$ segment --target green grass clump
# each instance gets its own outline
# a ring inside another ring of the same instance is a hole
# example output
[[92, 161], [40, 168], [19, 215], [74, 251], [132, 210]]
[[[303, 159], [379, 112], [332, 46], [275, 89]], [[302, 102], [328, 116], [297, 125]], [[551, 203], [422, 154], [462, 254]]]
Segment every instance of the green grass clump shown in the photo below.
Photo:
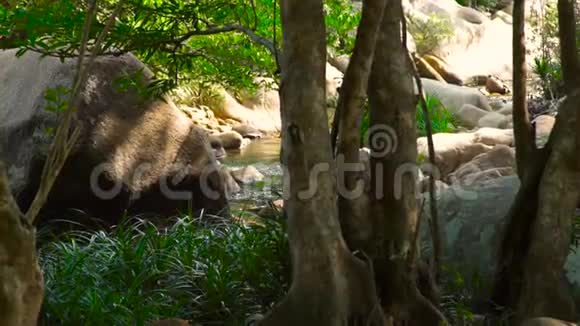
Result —
[[144, 325], [147, 321], [170, 318], [181, 318], [205, 325], [243, 325], [245, 320], [250, 316], [268, 311], [272, 304], [280, 299], [286, 292], [289, 280], [289, 269], [288, 246], [282, 222], [267, 219], [262, 225], [250, 226], [239, 224], [206, 225], [186, 217], [180, 219], [172, 226], [162, 229], [148, 222], [141, 221], [125, 222], [111, 232], [75, 233], [62, 240], [51, 242], [41, 247], [40, 256], [46, 284], [46, 297], [43, 309], [43, 325]]
[[[452, 114], [448, 111], [438, 98], [434, 96], [428, 95], [425, 98], [430, 118], [433, 133], [454, 132], [457, 125], [456, 121]], [[420, 101], [416, 107], [416, 113], [417, 129], [419, 136], [426, 136], [426, 128], [424, 116]], [[368, 135], [368, 131], [370, 127], [370, 117], [368, 107], [368, 105], [365, 105], [361, 126], [361, 139], [366, 142]]]
[[412, 36], [416, 46], [416, 52], [421, 55], [431, 54], [443, 44], [451, 39], [455, 34], [453, 23], [449, 17], [445, 15], [433, 13], [425, 17], [417, 17], [412, 15], [407, 18], [408, 22], [407, 26], [409, 32]]
[[[427, 108], [431, 122], [432, 130], [433, 134], [438, 133], [446, 133], [453, 132], [457, 126], [456, 121], [452, 114], [448, 111], [438, 98], [427, 94], [425, 100], [426, 100]], [[426, 127], [425, 120], [421, 103], [418, 103], [416, 109], [416, 116], [418, 132], [420, 136], [426, 136]]]

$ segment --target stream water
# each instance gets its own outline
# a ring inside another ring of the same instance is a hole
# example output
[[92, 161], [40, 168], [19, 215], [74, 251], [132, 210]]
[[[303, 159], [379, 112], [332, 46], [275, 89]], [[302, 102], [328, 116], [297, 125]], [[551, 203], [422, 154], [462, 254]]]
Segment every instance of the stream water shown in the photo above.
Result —
[[258, 163], [269, 164], [279, 163], [279, 154], [281, 146], [281, 138], [267, 138], [265, 139], [259, 139], [253, 141], [241, 150], [228, 152], [224, 163], [231, 166], [260, 164]]
[[264, 180], [256, 184], [242, 186], [242, 191], [236, 194], [231, 198], [230, 202], [233, 207], [243, 211], [250, 210], [255, 207], [263, 206], [270, 200], [281, 198], [282, 188], [282, 169], [279, 161], [280, 157], [281, 139], [277, 138], [256, 139], [242, 149], [237, 151], [228, 151], [227, 155], [223, 163], [231, 169], [237, 169], [251, 165], [264, 175]]

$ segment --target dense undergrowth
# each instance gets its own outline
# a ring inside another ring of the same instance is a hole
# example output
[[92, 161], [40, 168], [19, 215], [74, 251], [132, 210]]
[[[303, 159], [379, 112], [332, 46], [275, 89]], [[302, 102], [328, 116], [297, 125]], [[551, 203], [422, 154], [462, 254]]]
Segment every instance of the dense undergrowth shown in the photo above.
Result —
[[[457, 123], [455, 118], [453, 115], [436, 96], [426, 95], [425, 99], [433, 133], [448, 133], [456, 131]], [[419, 136], [426, 136], [427, 132], [426, 125], [426, 121], [421, 103], [416, 104], [416, 111], [417, 131]], [[370, 118], [368, 106], [365, 106], [361, 125], [361, 139], [366, 140], [368, 136], [368, 132], [370, 125]]]
[[128, 220], [110, 232], [76, 232], [46, 244], [40, 250], [41, 263], [46, 283], [46, 297], [42, 313], [43, 325], [143, 325], [152, 320], [177, 317], [205, 325], [243, 325], [254, 316], [265, 312], [286, 293], [289, 277], [288, 246], [283, 223], [280, 219], [265, 219], [257, 224], [248, 225], [240, 223], [203, 224], [200, 220], [183, 217], [170, 227], [162, 228], [141, 220]]

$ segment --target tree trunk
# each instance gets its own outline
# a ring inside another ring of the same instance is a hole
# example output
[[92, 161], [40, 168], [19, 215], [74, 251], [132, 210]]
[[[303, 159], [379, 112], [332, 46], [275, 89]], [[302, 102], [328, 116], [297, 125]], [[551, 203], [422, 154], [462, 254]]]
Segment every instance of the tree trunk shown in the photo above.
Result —
[[43, 278], [36, 258], [35, 237], [35, 230], [24, 218], [13, 199], [3, 165], [0, 163], [0, 325], [21, 326], [36, 326], [43, 298]]
[[394, 316], [395, 320], [408, 321], [410, 325], [438, 325], [445, 318], [418, 290], [415, 283], [415, 277], [409, 270], [406, 258], [411, 247], [410, 242], [415, 231], [418, 212], [417, 187], [416, 178], [418, 173], [416, 140], [417, 136], [415, 115], [416, 103], [409, 62], [402, 41], [401, 29], [402, 7], [401, 0], [392, 0], [387, 3], [377, 42], [368, 91], [369, 98], [371, 127], [369, 131], [369, 143], [371, 147], [371, 169], [372, 177], [371, 192], [373, 201], [370, 214], [375, 232], [371, 252], [374, 261], [379, 295], [387, 313]]
[[534, 153], [536, 149], [534, 131], [529, 118], [527, 103], [527, 93], [526, 86], [527, 72], [526, 59], [525, 36], [525, 0], [514, 0], [513, 17], [513, 101], [513, 118], [516, 152], [516, 159], [518, 175], [522, 181], [526, 171], [525, 170], [530, 158]]
[[578, 58], [575, 14], [574, 0], [558, 0], [558, 12], [559, 32], [561, 56], [561, 61], [563, 78], [567, 92], [573, 91], [576, 85], [580, 85], [580, 63]]
[[579, 105], [579, 95], [577, 94], [567, 100], [559, 112], [556, 124], [548, 142], [528, 166], [528, 170], [508, 215], [508, 223], [505, 228], [499, 254], [492, 301], [505, 309], [507, 313], [513, 314], [513, 322], [520, 322], [527, 317], [549, 316], [564, 319], [573, 318], [574, 309], [561, 283], [563, 279], [562, 268], [568, 253], [572, 219], [579, 195], [578, 181], [580, 178], [575, 148], [574, 153], [570, 154], [570, 147], [575, 145], [576, 131], [575, 126], [577, 114], [573, 108]]
[[[574, 39], [566, 36], [569, 31], [562, 31], [560, 40], [562, 49], [563, 73], [568, 76], [566, 88], [570, 94], [559, 110], [555, 126], [545, 147], [536, 151], [536, 155], [529, 157], [518, 193], [508, 215], [508, 223], [505, 228], [499, 255], [492, 301], [512, 314], [512, 321], [516, 324], [529, 317], [549, 316], [569, 320], [574, 317], [574, 307], [566, 290], [562, 285], [564, 263], [568, 254], [571, 225], [580, 192], [578, 185], [580, 181], [580, 162], [577, 156], [580, 143], [578, 132], [580, 97], [579, 83], [571, 77], [571, 70], [575, 69], [570, 53], [576, 46], [570, 44]], [[514, 5], [514, 17], [523, 15], [522, 8]], [[514, 102], [514, 121], [526, 112], [516, 111]], [[517, 141], [517, 134], [522, 132], [521, 128], [515, 132]], [[567, 21], [560, 16], [559, 21]], [[521, 147], [516, 147], [516, 151], [521, 151]], [[562, 25], [573, 25], [568, 22]], [[569, 91], [575, 89], [574, 94]]]
[[372, 231], [368, 215], [368, 197], [364, 190], [364, 166], [359, 159], [359, 149], [361, 142], [361, 135], [360, 130], [364, 103], [366, 98], [368, 81], [376, 43], [378, 29], [381, 23], [386, 2], [385, 0], [377, 0], [373, 1], [365, 0], [363, 4], [361, 23], [358, 28], [354, 51], [343, 80], [336, 113], [340, 115], [339, 122], [338, 152], [337, 159], [339, 199], [339, 216], [344, 237], [352, 250], [360, 249], [364, 242], [369, 240]]
[[570, 295], [562, 285], [562, 281], [565, 276], [563, 269], [569, 251], [572, 222], [580, 193], [580, 166], [578, 162], [578, 153], [576, 149], [576, 111], [580, 105], [580, 90], [575, 94], [569, 95], [559, 111], [557, 120], [559, 125], [554, 130], [554, 134], [551, 153], [543, 172], [538, 191], [538, 204], [537, 217], [531, 222], [530, 239], [530, 245], [524, 263], [521, 294], [518, 302], [516, 320], [520, 322], [526, 318], [548, 316], [554, 317], [566, 320], [571, 320], [575, 317], [573, 304], [570, 300]]
[[384, 325], [384, 318], [378, 304], [371, 269], [351, 254], [342, 238], [337, 209], [335, 174], [328, 130], [325, 103], [325, 77], [326, 47], [322, 0], [282, 0], [281, 5], [282, 22], [284, 33], [284, 50], [282, 58], [282, 76], [280, 88], [282, 119], [282, 162], [285, 167], [284, 184], [285, 209], [288, 216], [288, 233], [292, 257], [293, 275], [292, 285], [287, 296], [260, 324], [269, 326], [300, 325], [346, 325], [351, 320], [360, 318], [364, 324], [368, 321], [370, 325]]

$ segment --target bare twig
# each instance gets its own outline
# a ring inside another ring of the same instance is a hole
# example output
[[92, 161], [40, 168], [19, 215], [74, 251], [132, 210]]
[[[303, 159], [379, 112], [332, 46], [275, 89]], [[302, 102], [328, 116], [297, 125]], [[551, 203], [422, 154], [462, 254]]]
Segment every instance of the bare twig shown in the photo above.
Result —
[[96, 57], [101, 51], [101, 46], [113, 23], [116, 17], [120, 12], [124, 2], [123, 0], [119, 1], [116, 8], [95, 42], [88, 65], [84, 64], [85, 55], [89, 38], [89, 33], [97, 8], [97, 0], [92, 0], [88, 9], [82, 36], [77, 62], [77, 69], [73, 85], [71, 96], [70, 105], [65, 112], [61, 123], [57, 129], [56, 134], [42, 172], [39, 188], [31, 205], [26, 213], [25, 219], [33, 224], [41, 209], [45, 204], [51, 189], [80, 135], [80, 130], [79, 126], [71, 127], [73, 115], [80, 102], [80, 92], [88, 76], [88, 72]]
[[253, 30], [256, 30], [258, 26], [258, 18], [255, 1], [254, 0], [250, 0], [250, 6], [251, 4], [253, 14], [254, 22]]
[[273, 51], [273, 54], [275, 59], [277, 70], [275, 71], [280, 72], [281, 70], [279, 59], [278, 49], [277, 44], [277, 37], [276, 35], [277, 31], [276, 27], [277, 7], [277, 0], [274, 0], [273, 3], [273, 43], [272, 41], [274, 53]]
[[425, 199], [423, 199], [421, 203], [421, 209], [420, 209], [415, 228], [415, 230], [411, 244], [411, 248], [410, 253], [407, 259], [407, 264], [410, 271], [413, 271], [415, 268], [415, 261], [417, 256], [419, 245], [419, 240], [420, 230], [422, 223], [424, 212]]
[[[433, 244], [433, 273], [436, 281], [439, 279], [442, 250], [440, 235], [438, 214], [437, 209], [435, 178], [434, 173], [430, 173], [429, 180], [429, 187], [430, 211], [431, 215], [430, 226]], [[431, 121], [423, 89], [422, 82], [413, 57], [409, 51], [406, 42], [403, 45], [407, 55], [407, 59], [414, 77], [417, 87], [419, 97], [424, 118], [428, 144], [429, 160], [430, 164], [434, 168], [436, 163], [432, 127]], [[406, 35], [407, 28], [405, 19], [402, 19], [402, 31], [403, 35]], [[402, 12], [403, 18], [404, 16], [404, 12]]]

